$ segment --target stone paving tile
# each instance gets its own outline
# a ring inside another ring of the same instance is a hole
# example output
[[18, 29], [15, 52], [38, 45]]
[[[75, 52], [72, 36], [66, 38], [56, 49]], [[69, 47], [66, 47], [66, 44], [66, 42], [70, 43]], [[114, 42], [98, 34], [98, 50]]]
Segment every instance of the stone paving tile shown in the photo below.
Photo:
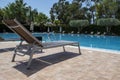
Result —
[[[44, 53], [42, 53], [34, 55], [34, 58], [32, 62], [31, 69], [32, 70], [26, 70], [26, 67], [27, 61], [29, 57], [27, 56], [22, 57], [18, 56], [16, 56], [16, 58], [15, 62], [11, 62], [12, 57], [13, 49], [17, 43], [18, 42], [6, 42], [3, 47], [0, 46], [0, 80], [120, 80], [120, 54], [115, 54], [97, 51], [93, 51], [85, 49], [81, 49], [82, 55], [78, 55], [78, 51], [77, 48], [74, 48], [66, 47], [66, 50], [71, 52], [61, 52], [63, 51], [61, 47], [49, 49], [44, 50]], [[0, 43], [0, 45], [1, 45], [3, 45], [3, 43]], [[7, 50], [6, 48], [7, 46]]]

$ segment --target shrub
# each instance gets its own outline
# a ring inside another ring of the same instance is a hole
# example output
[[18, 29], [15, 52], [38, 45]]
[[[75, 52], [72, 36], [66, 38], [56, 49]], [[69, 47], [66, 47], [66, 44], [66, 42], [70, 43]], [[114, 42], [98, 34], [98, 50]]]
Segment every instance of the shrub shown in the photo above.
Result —
[[78, 28], [78, 32], [82, 32], [80, 31], [84, 28], [82, 27], [85, 27], [89, 25], [89, 21], [87, 20], [71, 20], [69, 23], [70, 26], [73, 27], [77, 27]]
[[118, 19], [112, 18], [102, 18], [97, 20], [97, 25], [101, 26], [105, 26], [106, 28], [106, 32], [109, 34], [111, 30], [111, 27], [114, 26], [120, 25], [120, 21]]

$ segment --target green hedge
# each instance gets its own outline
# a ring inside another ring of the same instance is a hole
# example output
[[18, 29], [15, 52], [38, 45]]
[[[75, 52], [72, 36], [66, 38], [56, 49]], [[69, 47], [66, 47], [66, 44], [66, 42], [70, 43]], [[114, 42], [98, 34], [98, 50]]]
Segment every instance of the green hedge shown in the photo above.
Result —
[[[85, 33], [87, 30], [88, 34], [91, 32], [97, 33], [98, 32], [102, 32], [100, 33], [106, 32], [106, 28], [104, 26], [90, 25], [89, 26], [82, 28], [84, 29], [80, 32]], [[63, 28], [62, 26], [62, 30], [66, 32], [66, 33], [70, 33], [71, 31], [75, 31], [73, 32], [77, 33], [78, 29], [77, 27], [64, 26]], [[47, 27], [43, 26], [34, 26], [34, 32], [47, 32]], [[112, 26], [111, 33], [113, 33], [117, 35], [120, 35], [120, 26]], [[3, 24], [0, 24], [0, 32], [13, 32]], [[51, 27], [50, 30], [51, 31], [59, 32], [59, 27], [55, 26], [53, 27]], [[25, 26], [28, 30], [29, 30], [29, 26]]]
[[114, 26], [111, 28], [111, 32], [117, 34], [115, 35], [119, 35], [120, 37], [120, 26]]
[[0, 24], [0, 32], [12, 32], [10, 29], [3, 24]]
[[[3, 24], [0, 24], [0, 33], [5, 32], [12, 32], [10, 29]], [[37, 32], [43, 32], [47, 31], [46, 27], [41, 27], [43, 26], [39, 27], [41, 26], [34, 26], [34, 31]], [[30, 27], [28, 25], [24, 25], [26, 29], [28, 29], [30, 32]]]
[[105, 27], [101, 26], [94, 25], [90, 25], [86, 27], [82, 30], [82, 32], [83, 34], [86, 30], [88, 33], [93, 32], [95, 33], [100, 32], [106, 32], [106, 31]]

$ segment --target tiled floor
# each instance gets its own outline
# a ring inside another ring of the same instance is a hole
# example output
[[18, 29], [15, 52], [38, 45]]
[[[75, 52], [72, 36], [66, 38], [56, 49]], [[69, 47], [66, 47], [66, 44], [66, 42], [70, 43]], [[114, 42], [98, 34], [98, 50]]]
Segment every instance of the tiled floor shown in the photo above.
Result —
[[18, 56], [16, 56], [16, 58], [15, 62], [11, 62], [12, 57], [13, 53], [12, 51], [17, 43], [15, 42], [11, 42], [7, 43], [0, 43], [0, 80], [120, 80], [120, 54], [116, 54], [100, 52], [87, 50], [83, 49], [81, 50], [82, 54], [83, 55], [78, 55], [77, 49], [75, 48], [66, 47], [67, 51], [71, 51], [70, 52], [66, 52], [64, 53], [61, 47], [48, 49], [44, 50], [44, 51], [45, 52], [34, 55], [34, 58], [32, 62], [31, 68], [30, 70], [26, 70], [26, 67], [27, 61], [29, 57], [27, 56], [22, 57]]

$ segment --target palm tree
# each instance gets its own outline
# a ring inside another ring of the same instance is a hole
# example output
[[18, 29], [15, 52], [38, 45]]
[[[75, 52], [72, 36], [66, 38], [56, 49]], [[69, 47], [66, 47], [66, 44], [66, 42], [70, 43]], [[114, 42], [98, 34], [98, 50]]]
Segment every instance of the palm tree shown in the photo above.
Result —
[[[5, 20], [7, 18], [8, 19], [15, 18], [22, 22], [26, 22], [23, 20], [25, 20], [26, 14], [26, 3], [23, 3], [23, 0], [16, 0], [15, 3], [9, 3], [8, 6], [3, 9], [4, 15]], [[19, 15], [19, 16], [18, 17], [18, 15]]]
[[0, 9], [0, 23], [2, 21], [3, 17], [3, 11], [4, 10]]

